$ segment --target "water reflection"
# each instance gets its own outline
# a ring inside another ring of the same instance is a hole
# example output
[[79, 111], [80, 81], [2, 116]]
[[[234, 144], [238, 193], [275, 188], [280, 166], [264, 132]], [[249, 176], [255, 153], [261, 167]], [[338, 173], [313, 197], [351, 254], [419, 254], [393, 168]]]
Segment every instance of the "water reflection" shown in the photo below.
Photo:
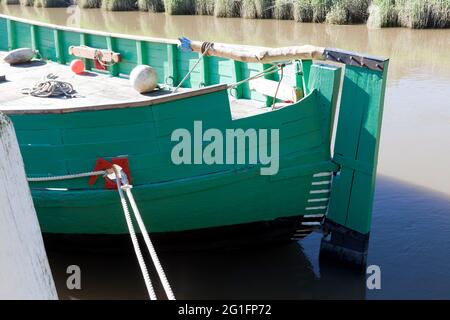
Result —
[[[438, 299], [450, 298], [450, 278], [447, 273], [447, 267], [450, 262], [450, 241], [448, 237], [450, 230], [450, 197], [435, 193], [384, 177], [379, 177], [376, 189], [368, 264], [381, 266], [381, 290], [366, 290], [366, 276], [334, 264], [319, 263], [318, 254], [320, 234], [313, 234], [299, 243], [279, 246], [261, 247], [234, 251], [159, 253], [178, 299], [242, 299], [246, 298], [265, 299], [391, 299], [413, 298]], [[49, 250], [48, 255], [60, 298], [69, 299], [146, 299], [146, 292], [130, 242], [125, 239], [124, 248], [113, 252], [90, 253], [75, 247], [65, 247], [63, 251]], [[72, 264], [79, 265], [82, 271], [82, 290], [67, 290], [66, 285], [66, 267]], [[162, 288], [158, 287], [159, 296], [163, 296]], [[154, 271], [152, 277], [156, 279]]]
[[[301, 299], [334, 298], [365, 299], [365, 275], [356, 274], [345, 268], [325, 267], [321, 266], [321, 273], [320, 277], [314, 273], [313, 267], [300, 244], [294, 243], [286, 245], [229, 251], [203, 252], [161, 253], [160, 257], [178, 299]], [[146, 292], [132, 248], [125, 251], [114, 253], [81, 253], [77, 250], [71, 251], [69, 247], [63, 252], [49, 251], [49, 256], [60, 299], [146, 299]], [[67, 290], [66, 285], [67, 273], [65, 273], [67, 266], [73, 264], [79, 265], [82, 272], [82, 290]], [[162, 288], [157, 286], [158, 297], [164, 297]], [[156, 279], [154, 271], [151, 278]]]

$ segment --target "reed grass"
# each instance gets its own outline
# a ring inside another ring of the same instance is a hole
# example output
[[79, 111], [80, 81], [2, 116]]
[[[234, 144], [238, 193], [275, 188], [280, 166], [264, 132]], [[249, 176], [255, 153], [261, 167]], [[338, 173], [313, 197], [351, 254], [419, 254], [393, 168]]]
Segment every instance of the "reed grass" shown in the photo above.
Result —
[[246, 18], [259, 18], [261, 19], [272, 18], [273, 9], [272, 0], [242, 0], [241, 5], [241, 17]]
[[215, 0], [214, 15], [217, 17], [240, 17], [241, 15], [241, 2], [238, 0]]
[[368, 26], [372, 28], [391, 27], [398, 26], [398, 15], [396, 7], [395, 0], [373, 0], [369, 8], [369, 17], [367, 22]]
[[136, 5], [136, 0], [103, 0], [102, 3], [102, 9], [109, 11], [127, 11], [136, 10], [137, 6]]
[[348, 23], [348, 11], [345, 5], [344, 1], [335, 1], [326, 16], [326, 19], [327, 23], [336, 24], [344, 24]]
[[34, 0], [34, 6], [37, 7], [49, 8], [50, 7], [67, 7], [72, 4], [70, 0]]
[[[162, 0], [137, 0], [137, 6], [140, 11], [159, 12], [163, 12], [165, 11], [164, 4]], [[98, 0], [96, 1], [100, 1], [102, 0]]]
[[313, 13], [312, 20], [314, 22], [325, 22], [327, 13], [331, 10], [333, 4], [333, 0], [311, 0], [311, 5], [313, 9]]
[[296, 21], [303, 22], [325, 22], [327, 13], [331, 10], [333, 4], [333, 0], [294, 0], [293, 7], [293, 16]]
[[20, 5], [27, 6], [34, 6], [34, 0], [19, 0]]
[[370, 14], [368, 22], [369, 27], [383, 27], [400, 26], [419, 29], [424, 28], [446, 28], [450, 27], [450, 0], [373, 0], [369, 10]]
[[371, 0], [334, 0], [332, 6], [326, 16], [326, 22], [334, 24], [341, 24], [362, 23], [366, 22], [368, 18], [368, 11]]
[[294, 4], [292, 0], [274, 0], [273, 13], [273, 17], [276, 19], [289, 20], [293, 20], [294, 18]]
[[293, 5], [293, 11], [294, 19], [299, 22], [312, 22], [313, 16], [313, 9], [312, 5], [311, 0], [294, 0]]
[[214, 15], [215, 0], [196, 0], [195, 3], [195, 11], [197, 15]]
[[196, 13], [196, 9], [195, 0], [164, 0], [164, 5], [166, 13], [173, 15], [192, 15]]
[[102, 0], [77, 0], [77, 3], [80, 8], [100, 8], [102, 5]]
[[335, 24], [367, 23], [369, 27], [375, 28], [399, 26], [413, 28], [450, 28], [450, 0], [0, 0], [1, 3], [41, 7], [66, 7], [74, 1], [82, 8], [96, 8], [101, 7], [106, 10], [116, 11], [137, 10], [156, 12], [166, 12], [172, 15], [213, 15], [220, 17], [265, 18], [286, 19], [293, 19], [300, 22], [325, 22]]

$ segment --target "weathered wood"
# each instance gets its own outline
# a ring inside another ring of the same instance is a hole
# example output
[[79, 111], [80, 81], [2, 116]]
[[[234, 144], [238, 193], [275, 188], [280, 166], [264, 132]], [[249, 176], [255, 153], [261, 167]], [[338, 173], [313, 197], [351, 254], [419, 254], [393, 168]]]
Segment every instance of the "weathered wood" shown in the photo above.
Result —
[[[244, 62], [268, 63], [293, 60], [298, 59], [317, 59], [324, 60], [323, 53], [325, 48], [309, 45], [274, 48], [268, 48], [252, 46], [234, 45], [218, 43], [215, 43], [207, 52], [208, 55], [231, 59]], [[202, 52], [202, 49], [204, 42], [198, 41], [192, 41], [190, 45], [192, 50], [195, 52]]]
[[329, 212], [327, 218], [338, 224], [366, 235], [370, 231], [372, 207], [375, 184], [379, 144], [388, 64], [385, 60], [384, 71], [376, 71], [356, 66], [346, 66], [345, 71], [336, 135], [334, 161], [341, 166], [341, 174], [333, 179], [332, 192]]
[[[35, 60], [33, 63], [14, 67], [4, 63], [0, 63], [0, 74], [6, 74], [9, 81], [2, 84], [2, 93], [0, 97], [0, 110], [6, 114], [45, 113], [64, 113], [82, 110], [102, 110], [106, 109], [148, 106], [227, 89], [225, 85], [216, 85], [198, 89], [181, 88], [176, 94], [168, 90], [156, 90], [152, 93], [146, 94], [140, 94], [134, 90], [127, 79], [111, 77], [106, 74], [90, 73], [83, 75], [76, 75], [66, 66], [51, 62], [43, 63]], [[59, 80], [66, 81], [72, 84], [77, 93], [78, 97], [70, 99], [54, 98], [39, 98], [22, 94], [22, 89], [33, 87], [45, 74], [53, 73], [59, 76]], [[0, 52], [0, 58], [5, 54]]]
[[293, 87], [273, 80], [260, 78], [254, 79], [249, 81], [249, 85], [250, 89], [260, 93], [267, 96], [274, 98], [276, 93], [276, 98], [283, 101], [288, 102], [295, 102], [301, 99], [302, 95], [301, 90]]
[[58, 299], [47, 258], [35, 210], [26, 178], [23, 164], [13, 127], [9, 120], [0, 113], [0, 203], [2, 207], [0, 211], [0, 299]]
[[111, 49], [107, 50], [103, 49], [87, 47], [88, 46], [73, 46], [69, 47], [69, 53], [77, 57], [91, 59], [96, 59], [100, 52], [102, 61], [110, 63], [111, 62], [116, 62], [114, 63], [120, 62], [120, 54], [112, 51], [112, 47], [112, 42], [111, 37], [107, 37], [108, 48], [109, 46]]
[[6, 20], [7, 30], [7, 36], [8, 50], [12, 50], [14, 47], [14, 38], [15, 40], [14, 33], [14, 21], [10, 19], [8, 19]]
[[333, 129], [334, 119], [339, 93], [341, 76], [341, 69], [339, 66], [320, 63], [321, 64], [315, 64], [309, 67], [309, 72], [308, 91], [311, 91], [315, 89], [318, 91], [319, 109], [321, 114], [322, 132], [327, 144], [330, 144]]

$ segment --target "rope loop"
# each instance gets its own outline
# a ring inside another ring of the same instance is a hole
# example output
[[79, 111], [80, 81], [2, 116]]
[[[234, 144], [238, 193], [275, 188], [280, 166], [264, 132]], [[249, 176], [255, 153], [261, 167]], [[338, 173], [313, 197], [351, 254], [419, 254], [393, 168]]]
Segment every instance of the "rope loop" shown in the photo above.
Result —
[[21, 93], [36, 97], [57, 97], [62, 96], [65, 98], [72, 98], [76, 97], [76, 92], [73, 88], [72, 84], [68, 82], [57, 80], [58, 76], [52, 73], [48, 73], [41, 81], [39, 81], [31, 88], [23, 88]]

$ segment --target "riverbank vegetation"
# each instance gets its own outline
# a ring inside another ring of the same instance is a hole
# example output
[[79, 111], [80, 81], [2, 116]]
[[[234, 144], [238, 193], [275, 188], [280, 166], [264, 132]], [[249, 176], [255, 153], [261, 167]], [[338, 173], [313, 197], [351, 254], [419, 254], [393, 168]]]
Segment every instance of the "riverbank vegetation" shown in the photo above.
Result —
[[450, 27], [450, 0], [373, 0], [373, 2], [369, 8], [370, 15], [368, 21], [369, 26], [376, 27], [381, 27], [400, 26], [412, 28], [446, 28]]
[[[402, 26], [412, 28], [450, 28], [450, 0], [136, 0], [74, 0], [82, 8], [101, 8], [114, 11], [133, 10], [156, 12], [165, 12], [172, 15], [213, 15], [217, 17], [236, 17], [249, 18], [293, 20], [300, 22], [312, 22], [336, 24], [344, 24], [365, 23], [374, 28]], [[70, 0], [0, 0], [8, 4], [20, 4], [28, 6], [55, 7], [70, 5]]]

